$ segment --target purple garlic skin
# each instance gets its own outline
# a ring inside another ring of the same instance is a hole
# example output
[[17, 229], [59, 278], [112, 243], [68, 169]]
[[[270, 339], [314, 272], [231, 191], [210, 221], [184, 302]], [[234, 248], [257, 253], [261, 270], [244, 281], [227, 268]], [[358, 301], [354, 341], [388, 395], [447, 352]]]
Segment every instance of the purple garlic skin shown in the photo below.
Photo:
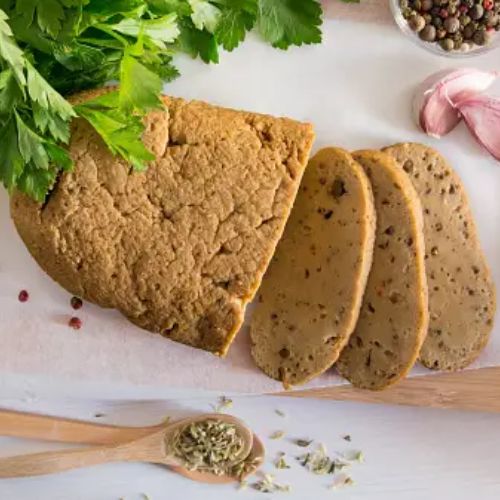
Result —
[[442, 70], [428, 77], [418, 88], [413, 101], [414, 116], [418, 124], [427, 134], [438, 138], [450, 132], [461, 120], [460, 112], [457, 108], [457, 104], [480, 94], [489, 88], [500, 75], [499, 71], [484, 71], [471, 68], [452, 69]]
[[477, 95], [465, 99], [457, 103], [459, 111], [470, 131], [477, 140], [496, 160], [500, 161], [500, 99], [481, 95]]

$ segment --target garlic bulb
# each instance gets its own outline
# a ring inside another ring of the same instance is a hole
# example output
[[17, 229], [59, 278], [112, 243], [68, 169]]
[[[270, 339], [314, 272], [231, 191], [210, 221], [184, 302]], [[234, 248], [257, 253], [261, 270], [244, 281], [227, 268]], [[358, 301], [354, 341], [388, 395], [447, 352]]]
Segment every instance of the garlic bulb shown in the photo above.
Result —
[[493, 157], [500, 161], [500, 100], [492, 97], [479, 95], [464, 100], [457, 103], [458, 110], [466, 123], [469, 129], [478, 141]]
[[419, 126], [429, 135], [439, 137], [448, 133], [458, 124], [461, 119], [460, 114], [456, 108], [457, 102], [464, 101], [483, 92], [494, 83], [495, 79], [500, 76], [500, 71], [485, 71], [469, 68], [444, 70], [437, 72], [426, 79], [419, 87], [414, 97], [413, 104], [414, 115]]

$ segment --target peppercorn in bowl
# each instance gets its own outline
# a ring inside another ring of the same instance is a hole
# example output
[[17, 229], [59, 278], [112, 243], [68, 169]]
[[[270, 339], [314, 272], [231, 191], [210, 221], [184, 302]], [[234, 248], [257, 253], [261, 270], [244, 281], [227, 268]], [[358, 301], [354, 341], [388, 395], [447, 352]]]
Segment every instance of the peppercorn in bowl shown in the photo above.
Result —
[[451, 57], [468, 57], [481, 54], [500, 47], [500, 0], [390, 0], [391, 9], [396, 22], [402, 31], [420, 46], [436, 54]]

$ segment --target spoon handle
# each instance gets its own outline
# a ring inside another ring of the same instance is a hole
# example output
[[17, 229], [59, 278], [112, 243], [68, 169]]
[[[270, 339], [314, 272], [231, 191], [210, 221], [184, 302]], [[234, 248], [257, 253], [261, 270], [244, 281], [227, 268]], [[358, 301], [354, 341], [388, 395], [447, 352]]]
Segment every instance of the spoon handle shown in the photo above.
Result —
[[162, 425], [150, 427], [124, 427], [86, 422], [77, 420], [5, 410], [0, 410], [0, 435], [50, 441], [97, 445], [110, 445], [135, 440], [152, 433], [157, 429], [161, 429]]
[[100, 447], [94, 447], [55, 451], [51, 451], [0, 458], [0, 478], [10, 478], [34, 476], [49, 474], [111, 462], [127, 461], [146, 462], [151, 462], [151, 456], [140, 452], [135, 454], [126, 444], [122, 446]]

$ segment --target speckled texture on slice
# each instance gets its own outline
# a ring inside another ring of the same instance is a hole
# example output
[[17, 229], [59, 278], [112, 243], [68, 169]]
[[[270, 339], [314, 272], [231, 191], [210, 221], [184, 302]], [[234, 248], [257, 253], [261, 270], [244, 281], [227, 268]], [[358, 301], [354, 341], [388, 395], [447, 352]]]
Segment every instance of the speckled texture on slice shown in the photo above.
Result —
[[491, 274], [482, 251], [464, 187], [459, 177], [443, 157], [436, 151], [424, 145], [412, 143], [394, 145], [386, 149], [407, 172], [421, 199], [424, 213], [424, 230], [426, 245], [426, 263], [429, 292], [430, 322], [428, 335], [420, 354], [420, 361], [430, 369], [457, 370], [465, 367], [475, 360], [487, 343], [493, 324], [496, 306], [496, 296]]
[[309, 163], [285, 232], [260, 288], [250, 327], [253, 356], [258, 366], [268, 375], [283, 382], [285, 387], [301, 384], [321, 374], [335, 362], [355, 326], [372, 258], [375, 229], [375, 213], [370, 185], [363, 170], [346, 151], [328, 147], [317, 153]]
[[[154, 112], [148, 117], [145, 141], [158, 157], [144, 173], [132, 173], [125, 162], [111, 155], [99, 137], [84, 120], [76, 120], [73, 125], [70, 153], [75, 163], [75, 171], [62, 174], [46, 203], [38, 204], [17, 192], [11, 197], [11, 214], [20, 235], [34, 258], [47, 273], [71, 293], [105, 307], [116, 308], [137, 325], [176, 341], [224, 355], [242, 323], [246, 304], [253, 298], [283, 230], [297, 192], [313, 139], [312, 127], [292, 120], [221, 108], [200, 102], [164, 97], [167, 110]], [[97, 93], [86, 93], [86, 99]]]
[[376, 151], [360, 151], [352, 155], [362, 165], [372, 184], [377, 215], [377, 225], [373, 261], [358, 322], [346, 348], [341, 353], [337, 366], [338, 372], [357, 387], [375, 390], [383, 389], [406, 375], [416, 360], [427, 331], [428, 321], [427, 287], [425, 274], [423, 225], [421, 207], [415, 190], [405, 172], [389, 155]]

